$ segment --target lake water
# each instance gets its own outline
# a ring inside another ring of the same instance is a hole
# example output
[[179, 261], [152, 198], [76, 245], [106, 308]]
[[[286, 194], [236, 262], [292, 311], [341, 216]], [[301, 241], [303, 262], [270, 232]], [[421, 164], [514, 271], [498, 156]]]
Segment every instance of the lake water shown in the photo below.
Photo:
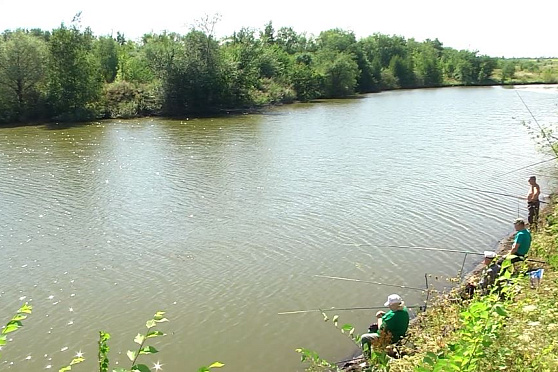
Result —
[[[512, 220], [527, 213], [524, 200], [456, 188], [471, 188], [516, 195], [527, 193], [526, 176], [538, 174], [544, 194], [556, 185], [553, 162], [516, 170], [552, 156], [539, 153], [522, 121], [536, 125], [518, 96], [518, 92], [541, 124], [558, 123], [558, 89], [543, 86], [509, 89], [497, 87], [432, 89], [388, 92], [353, 99], [282, 106], [260, 114], [211, 119], [167, 120], [158, 118], [123, 121], [113, 120], [66, 128], [28, 127], [0, 129], [0, 248], [1, 256], [0, 319], [4, 325], [23, 302], [30, 301], [34, 311], [3, 349], [0, 368], [18, 371], [59, 370], [81, 349], [87, 361], [73, 369], [95, 371], [98, 330], [110, 331], [111, 362], [130, 367], [124, 352], [135, 347], [134, 337], [157, 310], [165, 310], [171, 322], [160, 324], [167, 337], [152, 340], [161, 353], [142, 359], [149, 367], [159, 360], [166, 371], [194, 371], [217, 360], [226, 364], [222, 371], [303, 371], [296, 348], [311, 348], [330, 361], [342, 360], [354, 351], [354, 345], [318, 313], [277, 315], [292, 310], [381, 306], [389, 293], [398, 292], [409, 305], [421, 304], [425, 295], [421, 291], [315, 277], [320, 274], [423, 288], [426, 273], [444, 278], [455, 276], [462, 264], [463, 254], [390, 248], [386, 246], [420, 245], [480, 252], [496, 247], [497, 241], [512, 231]], [[372, 320], [375, 310], [339, 311], [340, 323], [354, 324], [361, 333]], [[468, 256], [465, 266], [468, 270], [479, 262], [479, 256]]]

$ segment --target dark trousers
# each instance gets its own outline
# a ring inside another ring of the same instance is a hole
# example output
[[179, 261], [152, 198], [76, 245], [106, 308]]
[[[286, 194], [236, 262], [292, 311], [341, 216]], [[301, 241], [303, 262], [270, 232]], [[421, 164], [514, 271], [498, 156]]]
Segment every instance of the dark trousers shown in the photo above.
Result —
[[539, 216], [540, 201], [536, 200], [538, 201], [534, 201], [528, 202], [528, 213], [529, 211], [528, 217], [528, 221], [530, 225], [532, 224], [536, 224]]

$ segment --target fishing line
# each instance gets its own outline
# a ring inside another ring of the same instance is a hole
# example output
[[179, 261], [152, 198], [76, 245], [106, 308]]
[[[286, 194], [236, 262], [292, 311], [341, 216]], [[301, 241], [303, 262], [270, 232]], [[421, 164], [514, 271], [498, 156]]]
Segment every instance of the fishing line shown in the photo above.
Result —
[[[371, 310], [386, 309], [386, 306], [376, 306], [374, 307], [358, 307], [340, 308], [318, 309], [300, 310], [280, 312], [279, 311], [278, 315], [283, 315], [298, 314], [314, 312], [321, 312], [340, 311], [363, 310]], [[408, 306], [406, 305], [404, 306], [410, 309], [417, 308], [421, 309], [424, 308], [424, 305], [418, 305]]]
[[465, 254], [481, 255], [485, 254], [483, 253], [470, 251], [451, 249], [434, 247], [418, 246], [413, 246], [405, 245], [401, 246], [391, 245], [382, 245], [360, 244], [354, 244], [356, 243], [351, 244], [347, 243], [346, 245], [365, 246], [377, 248], [395, 248], [406, 249], [429, 250], [434, 251], [449, 252]]
[[515, 90], [516, 93], [519, 98], [524, 105], [527, 110], [539, 128], [543, 136], [548, 143], [551, 149], [558, 158], [558, 153], [553, 144], [548, 137], [546, 133], [533, 114], [521, 96], [517, 90]]
[[364, 280], [349, 278], [331, 276], [321, 275], [314, 275], [314, 277], [324, 278], [338, 280], [367, 283], [385, 286], [387, 286], [406, 289], [410, 289], [414, 290], [425, 291], [425, 289], [423, 288], [412, 287], [403, 285], [399, 285], [383, 283], [372, 281]]
[[520, 168], [515, 169], [511, 171], [495, 175], [494, 177], [492, 178], [499, 177], [513, 173], [517, 171], [532, 167], [533, 166], [541, 164], [558, 159], [558, 156], [555, 157], [550, 159], [548, 159], [531, 164], [525, 166]]

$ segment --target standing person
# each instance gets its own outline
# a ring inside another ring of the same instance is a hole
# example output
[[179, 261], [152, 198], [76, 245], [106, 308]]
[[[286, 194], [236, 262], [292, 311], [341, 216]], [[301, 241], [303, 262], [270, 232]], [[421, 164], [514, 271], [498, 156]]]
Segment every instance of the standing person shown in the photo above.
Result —
[[530, 187], [529, 192], [527, 196], [527, 202], [529, 215], [528, 216], [528, 221], [530, 226], [536, 226], [538, 219], [540, 203], [539, 198], [540, 192], [540, 188], [536, 181], [536, 176], [531, 176], [528, 180]]
[[525, 222], [521, 219], [516, 219], [514, 222], [514, 227], [517, 232], [515, 236], [513, 245], [509, 254], [518, 256], [512, 259], [512, 263], [524, 260], [526, 255], [530, 249], [531, 241], [531, 235], [529, 231], [525, 227]]
[[[377, 323], [377, 331], [373, 332], [370, 328], [370, 333], [363, 334], [361, 337], [361, 341], [364, 351], [370, 355], [372, 341], [379, 338], [386, 332], [391, 333], [391, 343], [395, 343], [405, 336], [409, 323], [409, 312], [402, 299], [398, 294], [391, 294], [384, 305], [390, 309], [387, 313], [383, 311], [379, 311], [376, 313]], [[368, 350], [365, 349], [364, 345], [368, 345]]]

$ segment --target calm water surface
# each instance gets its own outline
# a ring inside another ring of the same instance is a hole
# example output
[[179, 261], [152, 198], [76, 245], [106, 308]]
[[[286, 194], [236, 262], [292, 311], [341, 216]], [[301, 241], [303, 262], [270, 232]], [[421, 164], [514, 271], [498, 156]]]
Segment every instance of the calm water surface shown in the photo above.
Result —
[[[500, 238], [512, 231], [510, 221], [527, 213], [523, 201], [447, 187], [470, 187], [511, 194], [526, 194], [526, 176], [538, 174], [545, 193], [554, 185], [552, 163], [504, 174], [550, 156], [538, 153], [522, 122], [532, 120], [513, 89], [489, 88], [433, 89], [382, 93], [351, 100], [279, 107], [264, 114], [215, 119], [177, 120], [149, 119], [105, 122], [67, 128], [24, 127], [0, 129], [0, 249], [2, 261], [0, 316], [4, 324], [23, 301], [34, 305], [34, 312], [3, 350], [0, 368], [20, 371], [56, 370], [69, 362], [79, 349], [85, 353], [86, 361], [80, 370], [95, 370], [98, 329], [111, 332], [111, 361], [127, 366], [125, 351], [134, 347], [133, 339], [156, 310], [166, 310], [171, 321], [160, 326], [168, 335], [153, 344], [162, 351], [153, 358], [143, 359], [150, 365], [160, 359], [167, 371], [193, 371], [216, 360], [226, 363], [226, 371], [303, 371], [295, 347], [307, 347], [334, 362], [352, 353], [354, 346], [318, 314], [276, 315], [282, 311], [306, 309], [381, 305], [393, 288], [313, 277], [319, 274], [423, 287], [425, 273], [442, 276], [456, 275], [464, 256], [458, 254], [390, 249], [386, 245], [422, 245], [479, 251], [494, 248]], [[533, 87], [518, 90], [541, 124], [558, 123], [558, 89]], [[341, 312], [341, 323], [352, 323], [362, 332], [371, 321], [373, 310]], [[416, 290], [396, 290], [411, 304], [421, 303], [425, 296]], [[465, 265], [469, 269], [478, 262], [472, 256]]]

